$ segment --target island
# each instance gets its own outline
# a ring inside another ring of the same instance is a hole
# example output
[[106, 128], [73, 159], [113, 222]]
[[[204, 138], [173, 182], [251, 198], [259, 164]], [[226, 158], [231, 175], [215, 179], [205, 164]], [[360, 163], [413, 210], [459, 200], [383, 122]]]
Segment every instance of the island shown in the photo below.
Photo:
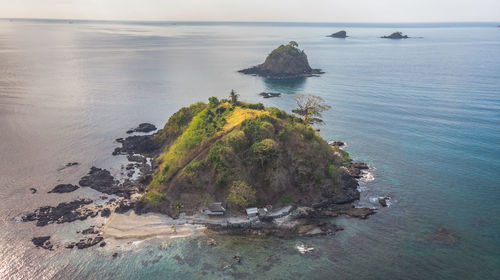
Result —
[[[136, 135], [115, 139], [121, 146], [113, 150], [113, 155], [125, 155], [130, 163], [121, 170], [128, 178], [115, 179], [107, 169], [94, 167], [76, 184], [59, 184], [50, 193], [63, 193], [76, 191], [80, 188], [90, 188], [101, 193], [98, 203], [86, 197], [69, 202], [62, 202], [55, 206], [44, 206], [21, 215], [22, 222], [34, 222], [41, 227], [56, 223], [67, 223], [79, 220], [96, 219], [96, 224], [76, 232], [80, 237], [64, 243], [49, 236], [34, 237], [32, 241], [35, 246], [50, 250], [61, 247], [83, 249], [94, 246], [106, 246], [105, 238], [148, 238], [160, 235], [186, 236], [196, 234], [251, 234], [283, 237], [294, 236], [312, 236], [332, 234], [344, 228], [323, 219], [343, 215], [364, 219], [375, 213], [375, 209], [354, 207], [360, 196], [358, 181], [370, 167], [365, 163], [353, 162], [340, 141], [326, 142], [313, 126], [322, 123], [321, 112], [330, 108], [321, 97], [312, 95], [296, 95], [298, 108], [292, 111], [293, 115], [277, 108], [239, 101], [234, 89], [227, 99], [210, 98], [208, 103], [199, 102], [183, 108], [173, 114], [163, 128], [152, 134]], [[384, 207], [391, 205], [388, 196], [379, 203]]]
[[395, 32], [387, 36], [383, 36], [380, 38], [393, 39], [404, 39], [411, 38], [406, 35], [403, 35], [402, 32]]
[[256, 66], [238, 71], [239, 73], [261, 76], [270, 79], [290, 79], [308, 77], [316, 76], [325, 73], [318, 69], [312, 69], [308, 61], [307, 56], [303, 50], [298, 49], [298, 44], [294, 40], [285, 45], [281, 45], [270, 53], [266, 58], [265, 62]]
[[327, 36], [327, 37], [338, 38], [344, 38], [348, 37], [346, 31], [342, 30], [342, 31], [337, 32]]

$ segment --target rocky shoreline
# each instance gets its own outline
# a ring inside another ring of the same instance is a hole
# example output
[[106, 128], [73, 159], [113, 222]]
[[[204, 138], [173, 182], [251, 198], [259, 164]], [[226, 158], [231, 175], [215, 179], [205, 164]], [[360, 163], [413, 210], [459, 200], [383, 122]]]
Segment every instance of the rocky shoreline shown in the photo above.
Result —
[[[99, 216], [107, 218], [113, 215], [126, 213], [132, 209], [137, 216], [150, 212], [147, 205], [140, 199], [150, 181], [155, 167], [149, 164], [155, 162], [154, 158], [159, 155], [159, 146], [153, 139], [153, 135], [138, 135], [116, 140], [123, 146], [115, 149], [114, 155], [125, 154], [130, 164], [123, 168], [122, 174], [128, 177], [122, 183], [114, 178], [108, 170], [95, 167], [91, 168], [88, 174], [79, 180], [79, 186], [70, 184], [59, 184], [48, 193], [62, 193], [71, 192], [81, 187], [88, 187], [102, 193], [101, 199], [105, 200], [105, 204], [95, 205], [92, 199], [80, 199], [70, 202], [64, 202], [54, 206], [47, 206], [41, 207], [30, 213], [23, 215], [21, 219], [24, 222], [36, 222], [36, 226], [44, 226], [54, 223], [58, 224], [71, 222]], [[195, 216], [184, 215], [178, 222], [206, 227], [207, 233], [228, 234], [246, 234], [282, 237], [330, 235], [344, 229], [334, 224], [325, 222], [321, 219], [344, 215], [364, 219], [375, 213], [375, 209], [365, 208], [354, 208], [353, 203], [359, 199], [358, 182], [363, 170], [369, 169], [367, 163], [353, 162], [342, 172], [342, 179], [345, 183], [342, 189], [333, 193], [325, 200], [308, 206], [294, 205], [283, 215], [262, 219], [231, 216], [220, 220]], [[68, 249], [75, 248], [82, 249], [91, 247], [96, 245], [105, 246], [104, 238], [97, 228], [92, 227], [83, 231], [82, 234], [95, 234], [95, 236], [83, 238], [78, 241], [69, 243], [63, 246]], [[50, 240], [50, 236], [37, 237], [32, 240], [35, 246], [53, 251], [54, 247]], [[336, 141], [330, 145], [337, 147], [344, 146], [344, 142]], [[139, 174], [134, 180], [129, 171], [134, 174], [137, 169]], [[116, 196], [108, 199], [107, 195]], [[149, 160], [144, 155], [151, 156]]]

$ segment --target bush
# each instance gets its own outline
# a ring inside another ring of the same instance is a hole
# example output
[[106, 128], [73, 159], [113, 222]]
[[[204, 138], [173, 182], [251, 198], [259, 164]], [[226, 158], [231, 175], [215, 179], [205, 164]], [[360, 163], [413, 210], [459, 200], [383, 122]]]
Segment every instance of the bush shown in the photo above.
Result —
[[261, 166], [262, 166], [276, 158], [279, 152], [278, 147], [278, 143], [272, 139], [265, 139], [252, 145], [251, 150], [255, 159], [259, 162]]
[[156, 192], [151, 190], [149, 190], [146, 195], [147, 198], [151, 204], [161, 204], [159, 203], [164, 202], [167, 200], [165, 195], [161, 193]]
[[254, 188], [248, 185], [243, 181], [234, 181], [231, 186], [229, 194], [227, 198], [227, 202], [242, 209], [254, 204], [256, 201], [256, 192]]
[[247, 139], [244, 132], [240, 130], [235, 130], [231, 132], [224, 138], [226, 145], [230, 146], [237, 152], [243, 150], [247, 145], [248, 144]]

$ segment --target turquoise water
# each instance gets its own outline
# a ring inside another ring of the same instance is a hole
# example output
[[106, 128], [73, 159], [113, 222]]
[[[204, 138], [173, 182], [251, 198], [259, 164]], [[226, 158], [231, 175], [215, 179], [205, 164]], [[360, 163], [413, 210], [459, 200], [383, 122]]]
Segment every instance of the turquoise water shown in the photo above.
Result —
[[[84, 22], [12, 21], [0, 21], [0, 178], [0, 279], [136, 279], [142, 277], [150, 279], [232, 279], [500, 279], [500, 116], [500, 30], [495, 24], [353, 25], [349, 26], [318, 24], [202, 24]], [[62, 195], [49, 195], [45, 192], [59, 182], [75, 183], [93, 165], [108, 168], [117, 174], [124, 158], [111, 157], [115, 138], [124, 136], [124, 131], [145, 120], [161, 127], [171, 114], [181, 107], [212, 96], [225, 97], [232, 88], [239, 92], [242, 99], [292, 111], [294, 93], [312, 93], [323, 97], [333, 108], [324, 114], [325, 123], [320, 132], [325, 138], [346, 141], [352, 157], [368, 162], [375, 167], [373, 181], [362, 183], [362, 205], [376, 207], [375, 197], [391, 194], [393, 204], [365, 221], [343, 217], [331, 220], [346, 229], [334, 236], [285, 240], [268, 238], [218, 236], [216, 247], [205, 246], [206, 237], [173, 240], [167, 250], [157, 248], [164, 240], [158, 239], [103, 249], [42, 251], [32, 248], [31, 237], [48, 233], [58, 240], [66, 240], [91, 221], [42, 228], [15, 222], [18, 213], [41, 206], [84, 196], [95, 197], [99, 194], [84, 190]], [[294, 39], [306, 51], [311, 65], [327, 72], [320, 77], [289, 81], [274, 81], [238, 74], [237, 70], [260, 63], [273, 48]], [[456, 243], [441, 242], [434, 238], [439, 227], [447, 228], [456, 238]], [[397, 30], [418, 38], [399, 41], [384, 40], [377, 38]], [[224, 272], [217, 268], [229, 263], [236, 252], [243, 257], [242, 264]], [[301, 243], [316, 247], [313, 255], [301, 256], [294, 248]], [[351, 37], [344, 40], [323, 37], [344, 28]], [[263, 91], [282, 92], [282, 98], [262, 99], [257, 94]], [[79, 166], [58, 173], [57, 168], [71, 161], [81, 162]], [[27, 189], [34, 186], [40, 191], [32, 196]], [[115, 260], [110, 255], [113, 250], [121, 252]]]

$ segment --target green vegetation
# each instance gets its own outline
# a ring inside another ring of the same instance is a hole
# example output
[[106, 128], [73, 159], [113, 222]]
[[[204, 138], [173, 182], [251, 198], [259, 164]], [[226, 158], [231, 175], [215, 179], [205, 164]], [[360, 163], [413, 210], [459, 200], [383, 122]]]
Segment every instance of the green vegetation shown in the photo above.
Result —
[[158, 166], [145, 198], [153, 204], [164, 203], [166, 211], [179, 211], [180, 204], [186, 209], [201, 207], [207, 201], [224, 201], [234, 206], [234, 210], [249, 206], [262, 206], [268, 204], [291, 204], [297, 201], [313, 201], [322, 199], [322, 195], [327, 192], [335, 192], [342, 184], [342, 167], [349, 159], [348, 154], [342, 150], [333, 148], [302, 118], [296, 117], [276, 108], [266, 108], [261, 104], [250, 104], [236, 100], [236, 104], [232, 102], [211, 97], [208, 104], [198, 103], [182, 109], [171, 117], [162, 132], [155, 138], [165, 145], [163, 152], [157, 159]]
[[230, 189], [229, 194], [227, 198], [228, 203], [229, 203], [243, 209], [254, 204], [256, 201], [256, 193], [255, 189], [248, 185], [243, 181], [234, 181]]

